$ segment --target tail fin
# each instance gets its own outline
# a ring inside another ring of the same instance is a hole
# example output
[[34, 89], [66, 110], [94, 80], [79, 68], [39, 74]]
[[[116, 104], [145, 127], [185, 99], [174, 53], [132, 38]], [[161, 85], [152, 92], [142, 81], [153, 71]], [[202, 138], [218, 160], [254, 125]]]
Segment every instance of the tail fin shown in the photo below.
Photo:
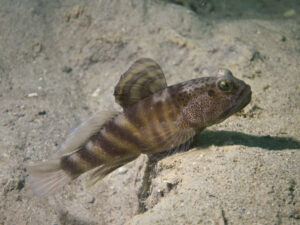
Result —
[[28, 166], [29, 176], [28, 181], [31, 188], [34, 194], [35, 194], [42, 197], [47, 196], [53, 193], [66, 184], [72, 180], [72, 179], [66, 172], [61, 169], [60, 165], [60, 161], [61, 160], [57, 159], [55, 160], [51, 160], [44, 162], [31, 165]]

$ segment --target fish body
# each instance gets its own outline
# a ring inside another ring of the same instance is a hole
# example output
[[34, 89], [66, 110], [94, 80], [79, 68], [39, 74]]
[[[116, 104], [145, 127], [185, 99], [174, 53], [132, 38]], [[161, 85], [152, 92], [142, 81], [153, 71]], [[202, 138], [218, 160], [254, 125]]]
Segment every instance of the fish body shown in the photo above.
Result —
[[59, 187], [76, 178], [87, 171], [95, 169], [92, 175], [92, 183], [96, 182], [112, 171], [137, 157], [141, 154], [155, 154], [179, 147], [193, 138], [196, 133], [206, 127], [222, 121], [234, 113], [239, 111], [251, 101], [251, 87], [233, 76], [229, 70], [223, 69], [215, 76], [199, 78], [173, 85], [167, 86], [163, 72], [157, 63], [150, 59], [140, 59], [133, 64], [127, 72], [122, 75], [114, 93], [116, 101], [123, 107], [123, 111], [115, 114], [107, 119], [101, 119], [101, 113], [98, 114], [77, 129], [67, 141], [55, 159], [34, 165], [29, 167], [30, 176], [29, 181], [34, 192], [39, 195], [46, 195], [53, 192]]

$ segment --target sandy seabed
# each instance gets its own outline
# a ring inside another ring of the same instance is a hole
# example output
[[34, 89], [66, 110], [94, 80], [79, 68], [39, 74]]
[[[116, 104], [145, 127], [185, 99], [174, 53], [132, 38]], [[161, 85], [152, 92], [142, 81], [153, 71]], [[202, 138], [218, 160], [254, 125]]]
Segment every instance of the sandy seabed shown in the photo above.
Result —
[[[73, 224], [77, 225], [106, 224], [245, 224], [300, 224], [300, 9], [299, 0], [205, 1], [173, 1], [184, 5], [175, 4], [170, 1], [148, 0], [100, 1], [66, 0], [42, 1], [0, 0], [0, 192], [0, 224]], [[81, 122], [97, 111], [119, 107], [114, 103], [113, 89], [120, 76], [139, 57], [149, 57], [155, 59], [164, 70], [168, 85], [198, 77], [215, 75], [218, 68], [228, 68], [238, 77], [251, 85], [253, 95], [251, 103], [240, 113], [198, 135], [191, 150], [163, 157], [155, 165], [144, 155], [116, 171], [91, 188], [86, 188], [87, 175], [83, 176], [54, 195], [46, 198], [38, 198], [29, 191], [25, 163], [46, 159], [56, 151], [70, 132]]]

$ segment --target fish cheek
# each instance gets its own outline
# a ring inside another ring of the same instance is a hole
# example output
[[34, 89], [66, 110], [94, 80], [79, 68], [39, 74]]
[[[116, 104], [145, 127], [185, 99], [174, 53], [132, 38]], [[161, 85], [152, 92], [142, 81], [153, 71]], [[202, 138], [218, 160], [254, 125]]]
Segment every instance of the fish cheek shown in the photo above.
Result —
[[[191, 125], [197, 127], [197, 128], [206, 127], [215, 123], [215, 121], [219, 120], [224, 110], [226, 103], [224, 106], [224, 99], [220, 98], [216, 96], [213, 97], [208, 94], [209, 95], [206, 95], [200, 96], [193, 101], [192, 101], [185, 107], [183, 111], [184, 117]], [[215, 93], [212, 94], [215, 95]]]
[[205, 127], [206, 125], [207, 117], [206, 112], [208, 109], [210, 105], [209, 98], [205, 96], [201, 96], [199, 99], [199, 97], [189, 102], [189, 103], [183, 110], [183, 115], [185, 119], [191, 126], [199, 128], [200, 127]]

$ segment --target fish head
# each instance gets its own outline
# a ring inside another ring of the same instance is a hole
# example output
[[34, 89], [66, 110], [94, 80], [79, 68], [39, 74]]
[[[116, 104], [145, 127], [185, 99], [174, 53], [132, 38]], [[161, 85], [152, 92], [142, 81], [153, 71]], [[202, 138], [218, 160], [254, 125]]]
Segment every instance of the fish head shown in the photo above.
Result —
[[[185, 119], [192, 125], [198, 128], [202, 128], [221, 122], [233, 114], [239, 111], [243, 108], [250, 102], [251, 98], [251, 87], [243, 81], [238, 79], [234, 77], [230, 71], [226, 69], [220, 69], [217, 75], [218, 76], [202, 78], [197, 79], [193, 89], [190, 100], [184, 109], [183, 112]], [[197, 88], [197, 83], [200, 88]]]

